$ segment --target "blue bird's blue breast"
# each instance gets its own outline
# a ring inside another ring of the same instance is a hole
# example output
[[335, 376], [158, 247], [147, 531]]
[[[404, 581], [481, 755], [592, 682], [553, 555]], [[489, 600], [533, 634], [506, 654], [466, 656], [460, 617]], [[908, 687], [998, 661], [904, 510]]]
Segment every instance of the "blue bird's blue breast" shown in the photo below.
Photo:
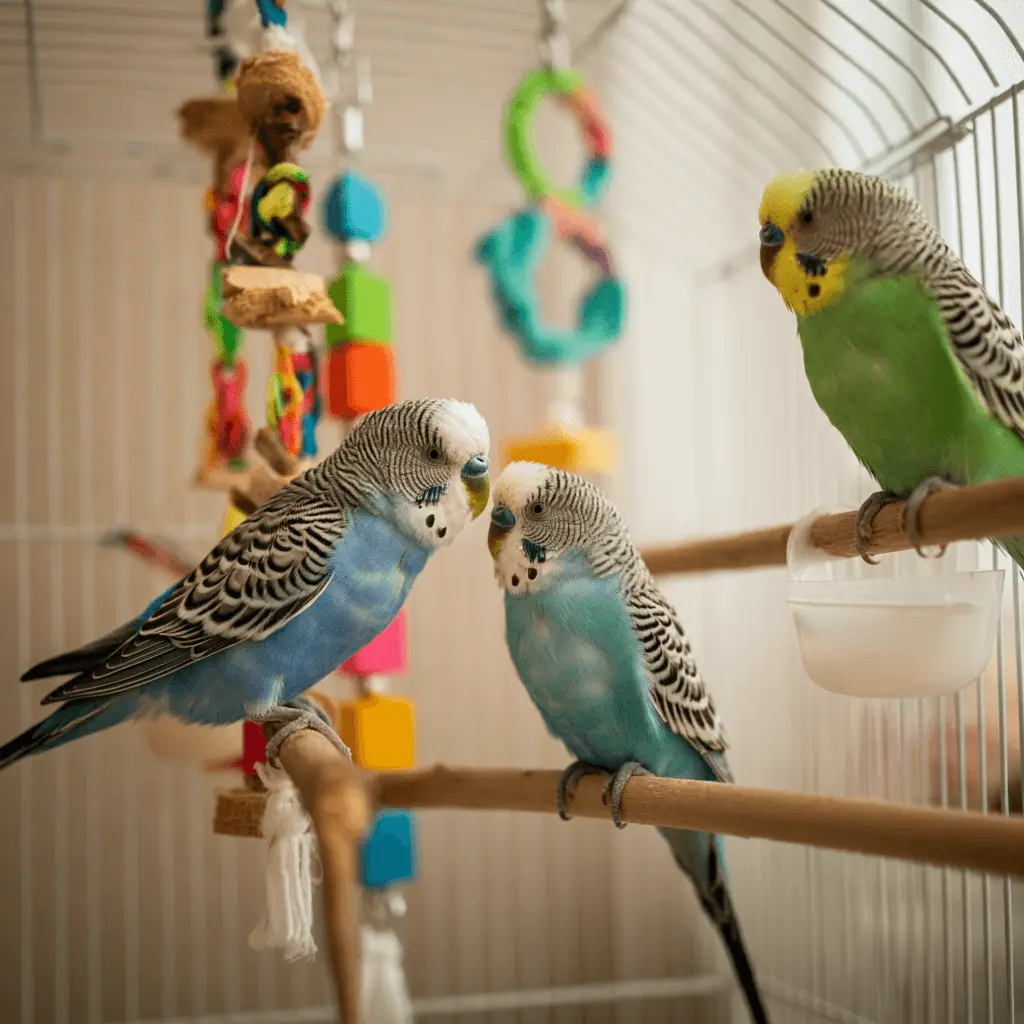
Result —
[[354, 513], [347, 530], [329, 561], [334, 574], [325, 592], [306, 610], [263, 641], [246, 641], [148, 686], [147, 690], [158, 703], [165, 697], [172, 712], [195, 723], [218, 724], [240, 720], [253, 705], [289, 701], [323, 679], [380, 633], [398, 613], [412, 584], [428, 560], [429, 552], [401, 535], [386, 519], [361, 511]]

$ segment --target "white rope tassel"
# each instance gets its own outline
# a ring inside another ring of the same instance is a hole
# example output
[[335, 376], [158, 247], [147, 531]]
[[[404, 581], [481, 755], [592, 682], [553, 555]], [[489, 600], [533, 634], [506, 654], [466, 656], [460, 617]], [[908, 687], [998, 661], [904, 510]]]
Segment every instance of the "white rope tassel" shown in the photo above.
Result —
[[266, 907], [261, 921], [249, 936], [249, 946], [255, 950], [282, 949], [286, 961], [314, 957], [317, 949], [312, 935], [313, 915], [312, 891], [314, 880], [312, 868], [315, 846], [315, 837], [310, 820], [301, 803], [297, 790], [286, 772], [258, 762], [255, 769], [269, 793], [260, 830], [269, 843], [266, 885]]
[[361, 1024], [413, 1024], [413, 1010], [402, 965], [402, 946], [396, 934], [392, 929], [378, 929], [367, 925], [362, 928], [363, 956], [361, 1014]]

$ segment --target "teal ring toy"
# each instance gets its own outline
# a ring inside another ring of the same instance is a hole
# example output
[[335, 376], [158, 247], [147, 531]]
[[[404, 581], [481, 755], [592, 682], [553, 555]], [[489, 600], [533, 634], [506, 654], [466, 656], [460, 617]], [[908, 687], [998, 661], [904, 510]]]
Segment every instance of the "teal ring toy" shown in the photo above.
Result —
[[[596, 99], [585, 87], [579, 70], [538, 69], [527, 73], [510, 101], [505, 126], [508, 158], [516, 175], [534, 206], [511, 215], [478, 241], [474, 257], [489, 270], [493, 296], [503, 328], [516, 338], [526, 359], [539, 364], [581, 364], [611, 345], [622, 333], [626, 312], [625, 284], [612, 273], [611, 259], [599, 230], [586, 211], [598, 202], [610, 179], [611, 134], [599, 111]], [[544, 323], [534, 276], [554, 232], [571, 242], [601, 271], [601, 276], [579, 301], [575, 327], [556, 328]], [[580, 123], [590, 155], [578, 185], [566, 189], [556, 184], [545, 171], [532, 140], [532, 119], [541, 100], [551, 95], [574, 113]]]

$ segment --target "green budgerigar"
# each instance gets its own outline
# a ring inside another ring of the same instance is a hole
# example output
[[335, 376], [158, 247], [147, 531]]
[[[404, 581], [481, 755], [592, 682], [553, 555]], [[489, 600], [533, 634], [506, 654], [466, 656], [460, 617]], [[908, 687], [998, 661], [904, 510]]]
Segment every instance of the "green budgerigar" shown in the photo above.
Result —
[[[1019, 330], [928, 220], [921, 206], [904, 191], [877, 177], [842, 169], [794, 172], [776, 177], [765, 189], [760, 208], [761, 269], [796, 316], [806, 372], [815, 400], [882, 488], [860, 507], [856, 544], [863, 555], [874, 516], [887, 503], [907, 498], [906, 529], [919, 551], [917, 519], [922, 501], [938, 489], [986, 482], [1024, 474], [1024, 341]], [[1024, 536], [998, 539], [1020, 567], [1024, 568]]]

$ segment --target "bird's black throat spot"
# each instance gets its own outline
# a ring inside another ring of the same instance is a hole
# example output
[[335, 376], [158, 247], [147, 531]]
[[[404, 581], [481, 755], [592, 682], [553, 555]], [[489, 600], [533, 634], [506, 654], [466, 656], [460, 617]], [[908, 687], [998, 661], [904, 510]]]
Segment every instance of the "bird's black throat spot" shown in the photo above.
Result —
[[435, 521], [435, 515], [431, 514], [427, 516], [425, 521], [428, 528], [433, 528]]
[[797, 258], [802, 268], [806, 274], [813, 277], [824, 276], [827, 274], [828, 266], [826, 262], [820, 258], [803, 253], [798, 253]]
[[529, 567], [527, 571], [527, 575], [530, 580], [533, 580], [537, 578], [538, 573], [537, 569], [533, 567]]
[[815, 298], [819, 296], [821, 289], [817, 283], [813, 283], [808, 286], [808, 293], [811, 298]]
[[511, 583], [513, 587], [517, 587], [520, 581], [518, 575], [513, 574], [511, 578]]

